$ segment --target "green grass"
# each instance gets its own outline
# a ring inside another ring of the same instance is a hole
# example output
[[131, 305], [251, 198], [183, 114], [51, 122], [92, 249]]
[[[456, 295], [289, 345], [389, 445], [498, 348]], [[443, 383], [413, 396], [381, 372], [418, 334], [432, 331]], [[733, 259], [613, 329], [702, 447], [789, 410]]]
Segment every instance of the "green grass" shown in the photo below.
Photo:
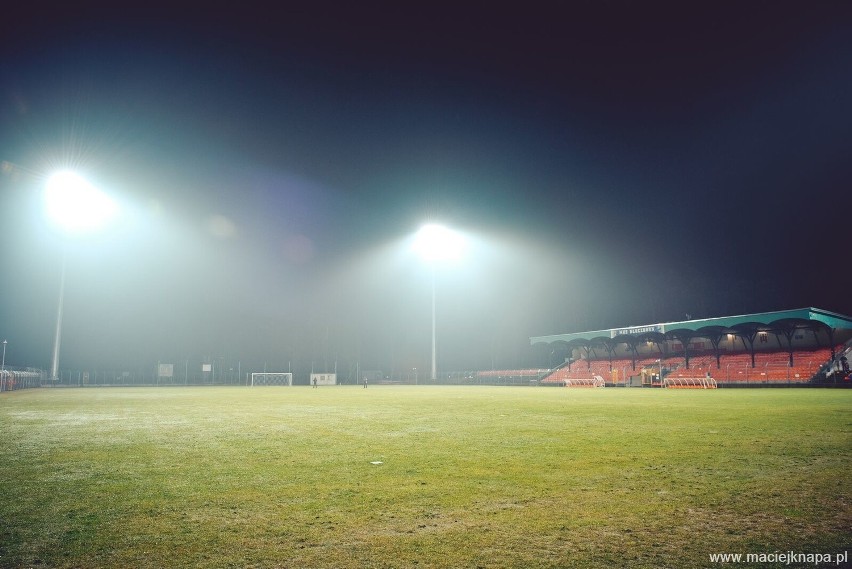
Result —
[[681, 390], [372, 386], [366, 390], [357, 387], [62, 389], [33, 390], [0, 394], [0, 567], [706, 567], [711, 553], [842, 552], [852, 543], [852, 444], [851, 391], [787, 389], [693, 391]]

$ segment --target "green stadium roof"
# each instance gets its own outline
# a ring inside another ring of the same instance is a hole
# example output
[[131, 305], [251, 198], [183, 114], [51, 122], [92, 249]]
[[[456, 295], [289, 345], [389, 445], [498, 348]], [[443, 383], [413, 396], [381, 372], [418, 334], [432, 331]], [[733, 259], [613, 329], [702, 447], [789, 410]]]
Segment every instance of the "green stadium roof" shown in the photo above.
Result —
[[614, 338], [619, 335], [638, 335], [653, 332], [665, 333], [674, 330], [693, 330], [713, 326], [728, 328], [741, 324], [752, 323], [768, 325], [779, 320], [787, 319], [820, 322], [833, 329], [841, 329], [852, 330], [852, 317], [816, 308], [807, 308], [714, 318], [631, 326], [603, 330], [530, 337], [530, 344], [561, 342], [569, 342], [573, 340], [590, 340], [602, 337]]

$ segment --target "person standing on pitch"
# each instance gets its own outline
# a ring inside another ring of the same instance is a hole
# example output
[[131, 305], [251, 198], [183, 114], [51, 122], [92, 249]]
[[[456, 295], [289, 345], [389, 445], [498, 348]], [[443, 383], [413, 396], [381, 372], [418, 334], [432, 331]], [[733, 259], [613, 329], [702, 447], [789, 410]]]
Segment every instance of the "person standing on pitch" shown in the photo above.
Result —
[[315, 376], [313, 379], [313, 388], [317, 388], [317, 379]]
[[368, 379], [366, 375], [365, 375], [363, 379], [363, 387], [366, 389], [368, 386]]

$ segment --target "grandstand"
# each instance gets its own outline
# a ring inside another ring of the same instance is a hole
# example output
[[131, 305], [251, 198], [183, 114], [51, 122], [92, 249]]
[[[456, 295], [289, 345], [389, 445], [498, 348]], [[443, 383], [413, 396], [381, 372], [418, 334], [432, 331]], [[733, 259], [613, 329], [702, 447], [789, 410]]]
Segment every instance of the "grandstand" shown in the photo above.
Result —
[[852, 317], [814, 308], [800, 309], [716, 318], [652, 324], [614, 329], [531, 337], [531, 346], [543, 346], [564, 356], [564, 362], [540, 380], [542, 385], [571, 385], [600, 377], [610, 386], [696, 387], [747, 385], [780, 385], [851, 382], [847, 360], [852, 347]]

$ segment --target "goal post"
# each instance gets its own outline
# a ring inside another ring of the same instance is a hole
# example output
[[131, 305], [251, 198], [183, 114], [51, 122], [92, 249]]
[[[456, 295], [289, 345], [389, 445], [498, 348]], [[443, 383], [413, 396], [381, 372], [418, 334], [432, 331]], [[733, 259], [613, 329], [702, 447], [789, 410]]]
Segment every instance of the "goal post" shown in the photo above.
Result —
[[256, 372], [251, 374], [251, 386], [292, 386], [292, 380], [293, 374], [289, 372]]

